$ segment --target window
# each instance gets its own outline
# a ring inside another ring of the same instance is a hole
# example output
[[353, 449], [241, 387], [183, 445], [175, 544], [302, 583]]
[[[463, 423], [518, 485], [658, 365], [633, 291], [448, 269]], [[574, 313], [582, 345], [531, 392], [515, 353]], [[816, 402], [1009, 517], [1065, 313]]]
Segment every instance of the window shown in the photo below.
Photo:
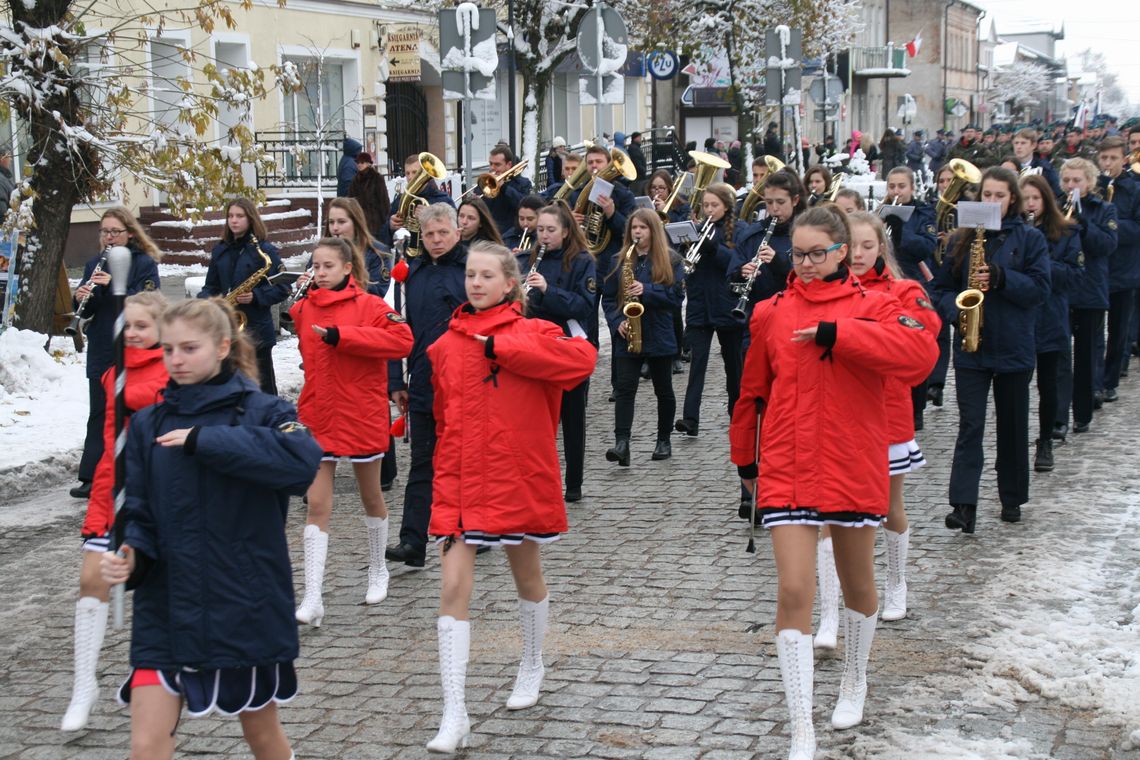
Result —
[[346, 107], [343, 62], [328, 58], [285, 56], [282, 61], [296, 64], [298, 76], [304, 89], [285, 95], [285, 123], [297, 131], [345, 131]]
[[190, 132], [189, 126], [177, 127], [182, 108], [183, 92], [180, 82], [189, 80], [190, 74], [189, 67], [182, 54], [188, 42], [179, 37], [157, 36], [150, 39], [151, 75], [151, 109], [156, 125], [162, 125], [180, 132]]

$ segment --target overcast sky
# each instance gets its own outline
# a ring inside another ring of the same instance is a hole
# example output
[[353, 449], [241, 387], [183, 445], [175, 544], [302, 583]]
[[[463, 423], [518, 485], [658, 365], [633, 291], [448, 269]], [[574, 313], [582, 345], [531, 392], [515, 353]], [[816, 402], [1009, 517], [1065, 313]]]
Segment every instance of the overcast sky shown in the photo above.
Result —
[[1065, 39], [1058, 43], [1058, 53], [1062, 55], [1078, 53], [1088, 47], [1104, 53], [1110, 67], [1117, 75], [1135, 108], [1140, 112], [1140, 56], [1136, 55], [1140, 37], [1140, 4], [1121, 0], [1101, 0], [1077, 4], [1071, 0], [969, 0], [989, 13], [983, 24], [991, 18], [996, 21], [998, 34], [1017, 31], [1019, 26], [1026, 23], [1052, 22], [1057, 29], [1064, 23]]

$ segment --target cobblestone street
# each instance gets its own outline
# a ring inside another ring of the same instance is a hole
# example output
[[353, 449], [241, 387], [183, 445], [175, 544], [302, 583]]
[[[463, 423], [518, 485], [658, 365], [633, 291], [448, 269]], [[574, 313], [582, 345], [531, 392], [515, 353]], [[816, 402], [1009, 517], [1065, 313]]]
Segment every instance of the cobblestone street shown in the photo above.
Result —
[[[585, 499], [569, 506], [571, 533], [543, 551], [551, 597], [551, 630], [545, 646], [547, 673], [539, 706], [515, 713], [505, 709], [520, 650], [514, 587], [503, 553], [479, 556], [467, 694], [474, 734], [466, 758], [578, 757], [633, 758], [784, 758], [787, 748], [786, 714], [774, 643], [776, 579], [768, 538], [758, 533], [756, 555], [746, 554], [747, 528], [736, 516], [737, 481], [729, 460], [719, 359], [711, 361], [700, 439], [673, 439], [673, 460], [652, 463], [654, 402], [649, 382], [640, 385], [631, 468], [606, 463], [614, 410], [607, 402], [608, 351], [605, 347], [591, 390]], [[1099, 411], [1091, 431], [1058, 448], [1056, 471], [1033, 477], [1031, 502], [1020, 525], [1000, 523], [992, 469], [987, 469], [977, 535], [950, 533], [942, 524], [957, 415], [951, 387], [943, 410], [928, 410], [920, 442], [930, 465], [907, 484], [912, 529], [908, 620], [880, 625], [872, 654], [866, 722], [853, 730], [834, 732], [827, 723], [839, 684], [842, 650], [817, 656], [815, 718], [821, 758], [1140, 758], [1140, 620], [1140, 546], [1135, 538], [1140, 527], [1140, 367], [1120, 387], [1121, 400]], [[367, 540], [354, 482], [343, 464], [331, 533], [323, 628], [301, 628], [300, 695], [281, 712], [297, 758], [417, 758], [438, 726], [441, 703], [434, 634], [440, 566], [433, 555], [422, 573], [394, 567], [388, 600], [365, 607]], [[0, 511], [0, 627], [0, 758], [125, 758], [129, 739], [128, 715], [114, 704], [113, 692], [126, 673], [129, 630], [109, 631], [100, 666], [101, 697], [86, 731], [66, 735], [57, 729], [70, 693], [73, 602], [78, 588], [80, 504], [58, 486]], [[179, 756], [248, 757], [237, 719], [208, 718], [181, 722]], [[304, 508], [297, 498], [289, 520], [295, 577], [300, 591]], [[408, 447], [399, 446], [401, 478], [388, 497], [396, 536]], [[680, 408], [686, 375], [673, 377]]]

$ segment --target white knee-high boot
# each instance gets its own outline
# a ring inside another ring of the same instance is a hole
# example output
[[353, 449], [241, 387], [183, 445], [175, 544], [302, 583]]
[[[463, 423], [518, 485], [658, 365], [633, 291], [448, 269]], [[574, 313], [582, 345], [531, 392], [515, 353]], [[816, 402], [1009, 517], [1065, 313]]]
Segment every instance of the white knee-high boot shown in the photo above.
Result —
[[387, 545], [389, 524], [388, 518], [365, 516], [369, 545], [370, 561], [368, 575], [368, 587], [365, 600], [365, 604], [376, 604], [384, 600], [388, 595], [389, 572], [386, 566], [385, 551]]
[[883, 533], [886, 545], [887, 573], [881, 617], [885, 621], [893, 621], [905, 618], [907, 614], [907, 599], [906, 566], [909, 546], [910, 528], [900, 534], [884, 529]]
[[454, 753], [457, 748], [465, 747], [470, 736], [470, 723], [465, 706], [465, 681], [470, 645], [470, 621], [458, 621], [449, 615], [438, 618], [437, 627], [440, 670], [443, 699], [443, 711], [441, 723], [438, 733], [426, 746], [429, 751], [448, 754]]
[[71, 700], [61, 724], [61, 731], [77, 731], [86, 727], [90, 712], [98, 697], [97, 672], [98, 659], [105, 633], [109, 604], [94, 597], [82, 597], [76, 602], [74, 628], [74, 680]]
[[822, 649], [835, 649], [838, 642], [839, 614], [839, 596], [840, 586], [835, 564], [832, 539], [828, 536], [817, 544], [817, 570], [819, 594], [819, 624], [814, 641], [814, 647]]
[[812, 717], [814, 662], [812, 637], [794, 629], [786, 629], [778, 632], [776, 640], [778, 656], [789, 714], [789, 730], [791, 742], [788, 758], [792, 760], [813, 760], [816, 744]]
[[321, 531], [316, 524], [307, 524], [304, 530], [303, 538], [305, 561], [304, 571], [305, 583], [305, 593], [301, 604], [296, 611], [295, 617], [298, 622], [320, 627], [323, 617], [323, 577], [327, 557], [329, 534]]
[[844, 610], [844, 636], [845, 640], [844, 667], [837, 704], [832, 715], [832, 726], [837, 729], [850, 728], [862, 722], [867, 688], [867, 665], [877, 623], [878, 609], [869, 616], [865, 616], [855, 610], [848, 608]]
[[542, 646], [547, 627], [549, 608], [549, 595], [540, 602], [533, 602], [520, 598], [519, 603], [520, 626], [523, 643], [522, 656], [514, 688], [507, 702], [508, 709], [515, 710], [531, 707], [537, 703], [541, 686], [544, 676], [544, 667], [542, 659]]

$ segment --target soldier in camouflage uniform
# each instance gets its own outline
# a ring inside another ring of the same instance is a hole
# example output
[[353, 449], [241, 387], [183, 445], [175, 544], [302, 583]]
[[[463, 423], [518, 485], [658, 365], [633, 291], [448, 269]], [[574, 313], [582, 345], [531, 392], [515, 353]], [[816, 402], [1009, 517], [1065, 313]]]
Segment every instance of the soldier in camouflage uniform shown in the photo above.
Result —
[[1065, 129], [1064, 145], [1054, 149], [1052, 158], [1055, 169], [1060, 173], [1063, 163], [1072, 158], [1085, 158], [1096, 163], [1096, 155], [1095, 146], [1089, 141], [1082, 140], [1082, 132], [1078, 127], [1071, 125]]
[[950, 148], [948, 155], [949, 159], [961, 158], [980, 168], [987, 165], [987, 152], [982, 144], [977, 138], [978, 131], [976, 125], [970, 124], [963, 129], [962, 137]]

